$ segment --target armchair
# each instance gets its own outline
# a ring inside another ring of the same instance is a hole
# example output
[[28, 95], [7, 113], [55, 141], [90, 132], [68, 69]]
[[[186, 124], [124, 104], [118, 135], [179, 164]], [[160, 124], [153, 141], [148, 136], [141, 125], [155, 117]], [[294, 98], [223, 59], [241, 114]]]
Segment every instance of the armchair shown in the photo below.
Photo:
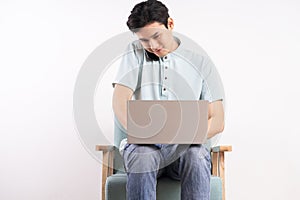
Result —
[[[126, 181], [127, 177], [123, 167], [122, 158], [119, 152], [117, 147], [118, 147], [122, 139], [126, 137], [125, 132], [115, 122], [114, 141], [114, 145], [96, 145], [96, 151], [102, 151], [103, 155], [102, 172], [102, 200], [126, 200]], [[225, 200], [225, 152], [229, 152], [233, 150], [231, 146], [216, 146], [211, 149], [212, 170], [211, 183], [211, 200]], [[170, 200], [168, 199], [179, 200], [180, 198], [180, 182], [166, 177], [158, 178], [157, 187], [157, 200]]]

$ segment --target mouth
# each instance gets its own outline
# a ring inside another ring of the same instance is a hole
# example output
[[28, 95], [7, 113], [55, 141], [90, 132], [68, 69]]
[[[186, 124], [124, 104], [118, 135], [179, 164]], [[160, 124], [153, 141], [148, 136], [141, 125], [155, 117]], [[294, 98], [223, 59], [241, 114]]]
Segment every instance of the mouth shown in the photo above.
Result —
[[160, 53], [162, 50], [162, 48], [158, 49], [156, 49], [156, 50], [152, 52], [154, 53]]
[[152, 53], [157, 55], [158, 56], [162, 56], [160, 55], [165, 54], [164, 50], [166, 49], [163, 48], [160, 48], [156, 49], [148, 49], [148, 51]]

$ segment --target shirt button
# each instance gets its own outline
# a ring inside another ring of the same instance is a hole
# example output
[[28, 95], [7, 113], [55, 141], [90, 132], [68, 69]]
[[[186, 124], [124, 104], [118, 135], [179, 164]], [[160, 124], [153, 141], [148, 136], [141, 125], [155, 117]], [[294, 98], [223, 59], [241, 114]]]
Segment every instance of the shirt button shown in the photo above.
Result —
[[166, 88], [163, 88], [164, 91], [166, 91]]
[[165, 56], [165, 60], [166, 59], [169, 57]]
[[167, 80], [167, 77], [165, 77], [165, 80]]
[[166, 67], [165, 65], [165, 69], [168, 69], [167, 65]]

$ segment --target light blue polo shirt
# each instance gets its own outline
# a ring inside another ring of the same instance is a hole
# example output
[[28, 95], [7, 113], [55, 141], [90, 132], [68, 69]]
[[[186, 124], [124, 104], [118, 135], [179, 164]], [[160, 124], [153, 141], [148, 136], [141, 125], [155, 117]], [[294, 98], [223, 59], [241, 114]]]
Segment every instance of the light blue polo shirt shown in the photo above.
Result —
[[[130, 88], [134, 91], [133, 99], [140, 100], [207, 100], [211, 102], [224, 99], [224, 91], [221, 79], [214, 64], [204, 51], [202, 49], [196, 48], [191, 49], [191, 45], [185, 45], [185, 41], [181, 41], [176, 37], [174, 37], [179, 45], [177, 49], [163, 57], [155, 59], [152, 59], [142, 46], [138, 40], [129, 44], [124, 54], [115, 79], [113, 84], [120, 84]], [[120, 149], [121, 151], [127, 142], [126, 139], [121, 142]], [[207, 141], [206, 147], [210, 147], [213, 137]]]

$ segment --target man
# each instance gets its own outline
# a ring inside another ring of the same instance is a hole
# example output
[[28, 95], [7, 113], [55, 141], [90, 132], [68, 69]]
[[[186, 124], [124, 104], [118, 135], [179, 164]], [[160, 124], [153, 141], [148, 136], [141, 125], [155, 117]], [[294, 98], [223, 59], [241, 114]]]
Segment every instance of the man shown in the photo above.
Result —
[[208, 145], [195, 145], [161, 144], [145, 145], [127, 144], [125, 140], [121, 142], [120, 150], [124, 159], [124, 164], [127, 174], [127, 199], [148, 200], [156, 199], [156, 182], [158, 177], [165, 175], [181, 181], [181, 199], [196, 200], [210, 200], [210, 172], [211, 164], [209, 146], [209, 140], [224, 130], [224, 115], [222, 102], [224, 98], [222, 84], [215, 67], [207, 55], [200, 53], [188, 48], [179, 38], [173, 36], [174, 20], [169, 16], [167, 7], [159, 1], [149, 0], [135, 5], [128, 18], [127, 25], [132, 32], [136, 34], [139, 39], [129, 45], [126, 53], [123, 57], [114, 85], [113, 104], [114, 112], [120, 124], [126, 129], [127, 123], [127, 101], [131, 99], [156, 100], [209, 100], [208, 114]]

